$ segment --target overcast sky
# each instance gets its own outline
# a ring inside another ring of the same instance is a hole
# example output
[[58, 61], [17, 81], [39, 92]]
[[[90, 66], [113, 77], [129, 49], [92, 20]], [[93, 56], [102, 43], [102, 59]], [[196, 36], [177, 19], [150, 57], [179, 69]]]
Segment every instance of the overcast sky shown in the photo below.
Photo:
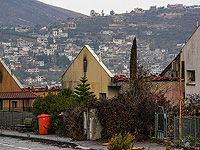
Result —
[[183, 4], [188, 6], [195, 5], [200, 5], [200, 0], [39, 0], [39, 1], [56, 6], [57, 6], [71, 10], [77, 12], [87, 15], [89, 15], [92, 9], [99, 13], [101, 13], [102, 10], [104, 10], [105, 14], [109, 14], [111, 10], [115, 10], [113, 11], [118, 14], [121, 13], [129, 12], [135, 8], [142, 8], [146, 10], [149, 9], [150, 6], [154, 6], [156, 5], [157, 7], [162, 6], [167, 6], [167, 4], [174, 4], [178, 3], [179, 4]]

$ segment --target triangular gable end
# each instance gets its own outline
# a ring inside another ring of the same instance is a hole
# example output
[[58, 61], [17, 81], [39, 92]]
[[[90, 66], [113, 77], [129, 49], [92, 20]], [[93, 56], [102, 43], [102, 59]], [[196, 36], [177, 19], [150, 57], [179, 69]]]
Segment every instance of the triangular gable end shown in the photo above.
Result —
[[1, 75], [0, 79], [1, 77], [0, 88], [0, 92], [8, 92], [23, 91], [24, 89], [24, 88], [19, 81], [12, 73], [5, 63], [3, 62], [5, 61], [0, 61], [0, 77]]
[[85, 47], [89, 50], [87, 51], [91, 51], [90, 52], [96, 60], [101, 66], [110, 77], [114, 77], [114, 76], [103, 63], [102, 61], [99, 61], [99, 58], [95, 53], [90, 47], [89, 45], [85, 45]]
[[[114, 77], [114, 76], [103, 63], [101, 60], [99, 63], [99, 58], [95, 53], [90, 47], [89, 45], [85, 45], [79, 53], [71, 64], [74, 62], [79, 55], [82, 51], [84, 48], [85, 46], [86, 48], [96, 60], [99, 64], [110, 77]], [[68, 69], [67, 69], [62, 76], [64, 76], [64, 75], [67, 71]], [[69, 69], [70, 67], [71, 65], [68, 67]]]
[[180, 52], [182, 51], [184, 54], [184, 50], [188, 43], [188, 41], [189, 43], [191, 39], [195, 33], [199, 30], [200, 30], [200, 26], [198, 26], [191, 36], [190, 36], [188, 40], [183, 47], [182, 47], [180, 51], [177, 55], [172, 61], [172, 62], [170, 62], [166, 68], [161, 72], [159, 76], [164, 76], [165, 73], [170, 70], [172, 64], [170, 64], [175, 60], [180, 60]]

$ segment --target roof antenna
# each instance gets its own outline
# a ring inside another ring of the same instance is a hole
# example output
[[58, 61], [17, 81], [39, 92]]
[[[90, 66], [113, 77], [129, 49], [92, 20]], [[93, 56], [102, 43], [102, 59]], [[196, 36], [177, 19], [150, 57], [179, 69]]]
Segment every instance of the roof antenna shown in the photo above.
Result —
[[197, 18], [196, 20], [196, 25], [197, 29], [199, 27], [199, 23]]
[[99, 52], [99, 62], [101, 62], [101, 52]]

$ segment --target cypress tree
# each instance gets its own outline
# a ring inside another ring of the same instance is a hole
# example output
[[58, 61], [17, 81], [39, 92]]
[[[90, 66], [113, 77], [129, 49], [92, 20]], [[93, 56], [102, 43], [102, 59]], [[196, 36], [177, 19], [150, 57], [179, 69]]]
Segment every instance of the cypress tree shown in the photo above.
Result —
[[135, 78], [136, 80], [137, 68], [137, 49], [136, 36], [133, 41], [133, 44], [131, 49], [130, 64], [130, 78], [131, 84], [134, 80]]

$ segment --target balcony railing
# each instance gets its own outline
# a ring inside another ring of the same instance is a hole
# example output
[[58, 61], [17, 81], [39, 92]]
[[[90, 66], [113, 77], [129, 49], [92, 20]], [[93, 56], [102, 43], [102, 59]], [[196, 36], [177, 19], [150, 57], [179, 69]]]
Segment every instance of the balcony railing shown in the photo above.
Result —
[[7, 107], [2, 107], [4, 108], [0, 108], [0, 111], [15, 112], [32, 112], [33, 108], [31, 107], [16, 107], [18, 108], [14, 107], [9, 107], [11, 108]]

